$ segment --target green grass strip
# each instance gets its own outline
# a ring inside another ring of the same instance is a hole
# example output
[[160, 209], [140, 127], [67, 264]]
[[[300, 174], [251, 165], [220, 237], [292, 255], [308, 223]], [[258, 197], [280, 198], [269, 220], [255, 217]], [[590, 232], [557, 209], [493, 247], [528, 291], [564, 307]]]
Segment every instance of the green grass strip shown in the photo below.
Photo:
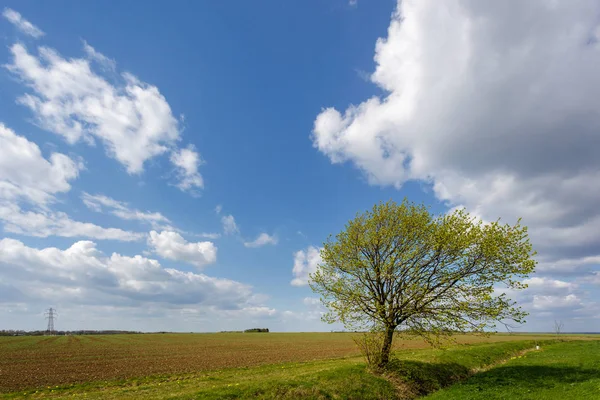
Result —
[[555, 344], [543, 348], [539, 351], [530, 352], [489, 370], [475, 375], [462, 383], [453, 386], [425, 398], [429, 400], [475, 400], [479, 399], [492, 400], [496, 399], [527, 400], [572, 400], [600, 399], [600, 341], [574, 341]]

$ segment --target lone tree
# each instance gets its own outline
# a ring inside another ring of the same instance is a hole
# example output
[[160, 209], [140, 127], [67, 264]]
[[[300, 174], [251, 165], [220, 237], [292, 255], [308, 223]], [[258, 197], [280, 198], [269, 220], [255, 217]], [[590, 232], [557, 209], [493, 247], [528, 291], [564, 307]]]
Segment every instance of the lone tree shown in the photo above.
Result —
[[507, 325], [507, 321], [522, 323], [527, 314], [504, 294], [497, 294], [494, 289], [499, 285], [515, 290], [527, 287], [520, 281], [534, 271], [536, 263], [526, 228], [518, 223], [513, 226], [498, 223], [482, 224], [463, 210], [457, 210], [448, 215], [433, 216], [424, 205], [416, 205], [405, 200], [400, 205], [392, 201], [375, 205], [372, 210], [358, 215], [333, 240], [330, 236], [321, 252], [322, 261], [310, 281], [311, 289], [321, 296], [321, 301], [328, 310], [322, 320], [331, 323], [340, 321], [349, 329], [372, 329], [383, 334], [376, 366], [383, 367], [388, 363], [395, 330], [407, 329], [433, 343], [454, 332], [484, 332], [495, 328], [497, 322]]
[[554, 323], [554, 331], [558, 338], [562, 332], [564, 325], [562, 321], [559, 321], [555, 320]]

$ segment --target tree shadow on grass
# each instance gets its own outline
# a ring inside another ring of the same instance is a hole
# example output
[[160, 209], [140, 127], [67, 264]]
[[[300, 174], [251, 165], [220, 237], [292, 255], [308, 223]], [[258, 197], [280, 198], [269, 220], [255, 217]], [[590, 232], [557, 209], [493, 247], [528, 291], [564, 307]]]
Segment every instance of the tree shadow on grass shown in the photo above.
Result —
[[412, 398], [428, 394], [468, 378], [471, 374], [469, 369], [457, 363], [429, 363], [410, 360], [400, 360], [396, 359], [391, 361], [386, 368], [384, 375], [395, 384], [401, 398]]
[[476, 391], [495, 390], [503, 386], [517, 386], [524, 389], [535, 390], [546, 388], [552, 388], [558, 385], [580, 383], [595, 379], [600, 379], [600, 370], [571, 367], [531, 366], [500, 366], [473, 375], [469, 369], [459, 364], [453, 363], [430, 363], [408, 360], [393, 360], [388, 366], [384, 374], [397, 388], [399, 397], [408, 399], [426, 395], [454, 384], [461, 382], [461, 385]]

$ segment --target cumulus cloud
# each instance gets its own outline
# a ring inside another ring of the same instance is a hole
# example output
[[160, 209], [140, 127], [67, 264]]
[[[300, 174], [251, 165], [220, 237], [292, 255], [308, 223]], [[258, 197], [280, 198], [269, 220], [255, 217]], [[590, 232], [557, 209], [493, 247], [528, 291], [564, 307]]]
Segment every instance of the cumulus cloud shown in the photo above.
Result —
[[533, 309], [539, 311], [544, 311], [566, 309], [574, 309], [581, 308], [583, 305], [582, 301], [577, 295], [573, 294], [563, 296], [537, 295], [533, 296]]
[[47, 160], [42, 154], [38, 146], [24, 137], [18, 135], [0, 122], [0, 200], [14, 201], [23, 200], [39, 205], [44, 205], [53, 200], [56, 194], [67, 192], [71, 189], [70, 181], [76, 178], [83, 166], [62, 153], [53, 153]]
[[197, 170], [200, 160], [199, 155], [192, 148], [178, 149], [176, 143], [181, 137], [178, 122], [165, 98], [156, 87], [141, 81], [130, 73], [121, 74], [117, 82], [111, 82], [93, 70], [89, 60], [97, 61], [105, 65], [112, 61], [84, 42], [84, 49], [88, 58], [63, 58], [52, 48], [40, 47], [37, 55], [30, 53], [22, 43], [11, 45], [12, 63], [5, 67], [14, 74], [31, 90], [17, 100], [32, 111], [39, 126], [63, 137], [69, 143], [73, 144], [81, 140], [91, 144], [98, 140], [104, 145], [108, 155], [122, 164], [131, 175], [143, 172], [145, 161], [171, 151], [171, 160], [177, 169], [180, 180], [177, 186], [183, 190], [202, 187], [202, 180]]
[[496, 294], [506, 293], [509, 298], [518, 302], [524, 309], [530, 313], [529, 322], [539, 330], [548, 331], [552, 330], [551, 322], [555, 319], [569, 322], [570, 327], [577, 326], [575, 321], [588, 319], [597, 313], [598, 304], [582, 286], [591, 282], [589, 277], [584, 280], [569, 281], [540, 276], [535, 276], [522, 281], [529, 286], [521, 291], [501, 288], [495, 289]]
[[[0, 123], [0, 221], [4, 226], [4, 231], [19, 234], [40, 237], [56, 236], [71, 237], [82, 237], [128, 241], [139, 240], [143, 238], [141, 234], [114, 228], [105, 228], [91, 223], [75, 221], [63, 212], [54, 212], [49, 209], [49, 205], [56, 201], [56, 195], [68, 192], [71, 188], [71, 181], [76, 178], [83, 166], [65, 155], [53, 152], [47, 160], [42, 154], [38, 146]], [[26, 203], [31, 209], [24, 210], [20, 203]]]
[[183, 191], [189, 191], [196, 188], [201, 189], [204, 185], [202, 177], [198, 172], [198, 168], [202, 163], [202, 161], [194, 146], [192, 144], [186, 148], [180, 149], [172, 153], [170, 159], [173, 164], [176, 168], [176, 171], [180, 181], [175, 185]]
[[135, 220], [147, 223], [154, 227], [168, 226], [171, 222], [168, 218], [158, 212], [145, 212], [131, 208], [126, 202], [118, 201], [107, 196], [101, 195], [93, 195], [83, 191], [81, 198], [84, 204], [91, 210], [98, 212], [107, 212], [125, 220]]
[[268, 235], [267, 233], [261, 233], [254, 241], [246, 242], [244, 242], [244, 246], [249, 248], [253, 248], [260, 247], [270, 244], [271, 245], [276, 245], [278, 242], [278, 238], [275, 236]]
[[526, 302], [530, 301], [530, 308], [533, 313], [540, 311], [556, 311], [562, 309], [578, 310], [584, 308], [586, 301], [574, 293], [578, 291], [579, 286], [577, 283], [564, 281], [545, 277], [533, 277], [523, 281], [529, 288], [522, 294]]
[[568, 293], [573, 291], [577, 289], [578, 285], [575, 283], [544, 277], [534, 277], [523, 280], [523, 283], [527, 284], [530, 291], [533, 291], [547, 295], [552, 294], [557, 295]]
[[66, 213], [43, 210], [31, 211], [25, 211], [15, 204], [4, 204], [0, 203], [0, 219], [4, 224], [4, 230], [7, 232], [36, 237], [60, 236], [63, 237], [83, 237], [104, 240], [133, 241], [143, 240], [145, 234], [133, 232], [115, 228], [107, 228], [91, 223], [72, 220]]
[[97, 249], [95, 242], [81, 241], [64, 250], [52, 247], [40, 249], [29, 247], [15, 239], [1, 239], [0, 244], [0, 276], [2, 280], [41, 300], [49, 300], [91, 305], [126, 307], [146, 303], [169, 305], [176, 307], [187, 305], [210, 307], [220, 310], [239, 310], [247, 307], [254, 308], [264, 306], [255, 302], [256, 297], [250, 286], [235, 281], [162, 267], [158, 261], [138, 255], [131, 257], [114, 253], [110, 256], [106, 256]]
[[235, 218], [231, 215], [226, 215], [221, 218], [221, 220], [223, 227], [224, 233], [228, 235], [232, 234], [236, 234], [239, 233], [239, 229], [235, 221]]
[[299, 250], [294, 255], [294, 263], [292, 272], [295, 278], [291, 281], [291, 285], [296, 286], [303, 286], [308, 285], [309, 279], [309, 275], [315, 272], [322, 260], [320, 254], [321, 248], [310, 246], [305, 250]]
[[27, 20], [22, 17], [20, 13], [9, 8], [5, 8], [2, 13], [3, 17], [13, 24], [19, 30], [25, 34], [37, 39], [43, 36], [44, 32]]
[[50, 205], [56, 201], [56, 195], [68, 192], [71, 188], [71, 181], [77, 177], [83, 165], [60, 153], [54, 153], [46, 160], [38, 146], [0, 123], [0, 220], [3, 224], [4, 231], [24, 235], [39, 237], [57, 236], [68, 237], [84, 237], [103, 240], [133, 241], [143, 239], [143, 234], [115, 228], [107, 228], [91, 223], [72, 220], [65, 212], [50, 211]]
[[186, 262], [198, 267], [202, 267], [215, 262], [217, 255], [217, 247], [210, 241], [192, 243], [185, 240], [179, 233], [171, 231], [163, 231], [159, 233], [155, 231], [151, 231], [148, 238], [148, 244], [155, 253], [166, 259]]
[[600, 5], [596, 0], [570, 1], [526, 1], [482, 2], [466, 0], [436, 1], [399, 0], [385, 38], [378, 39], [375, 49], [376, 68], [370, 79], [385, 93], [349, 107], [344, 111], [326, 107], [315, 119], [312, 139], [314, 146], [334, 163], [348, 162], [360, 169], [370, 184], [399, 187], [409, 179], [430, 183], [437, 198], [451, 206], [464, 206], [487, 221], [501, 217], [509, 223], [522, 216], [544, 266], [551, 270], [553, 264], [567, 265], [583, 258], [600, 256], [600, 158], [597, 150], [600, 146], [600, 75], [596, 72], [600, 61], [599, 23]]

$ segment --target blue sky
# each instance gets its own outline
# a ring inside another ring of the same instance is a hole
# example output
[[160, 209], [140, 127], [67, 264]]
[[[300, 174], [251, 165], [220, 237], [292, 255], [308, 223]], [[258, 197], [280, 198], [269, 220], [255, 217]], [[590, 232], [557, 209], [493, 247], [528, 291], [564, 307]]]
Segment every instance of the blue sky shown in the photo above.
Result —
[[599, 7], [592, 1], [575, 6], [559, 1], [555, 8], [540, 3], [503, 5], [453, 1], [436, 8], [432, 2], [357, 1], [285, 1], [148, 3], [8, 2], [0, 22], [0, 33], [4, 46], [0, 76], [0, 119], [3, 144], [0, 150], [0, 276], [0, 313], [12, 328], [43, 328], [43, 310], [52, 305], [60, 310], [59, 328], [207, 331], [263, 326], [284, 331], [336, 329], [319, 321], [320, 308], [306, 283], [306, 275], [318, 261], [318, 246], [356, 214], [381, 200], [409, 198], [442, 213], [459, 205], [485, 220], [525, 218], [541, 264], [526, 293], [513, 294], [532, 314], [524, 330], [551, 330], [554, 319], [564, 320], [566, 330], [600, 330], [600, 311], [597, 304], [600, 212], [595, 206], [600, 198], [598, 79], [593, 67], [599, 59]]

